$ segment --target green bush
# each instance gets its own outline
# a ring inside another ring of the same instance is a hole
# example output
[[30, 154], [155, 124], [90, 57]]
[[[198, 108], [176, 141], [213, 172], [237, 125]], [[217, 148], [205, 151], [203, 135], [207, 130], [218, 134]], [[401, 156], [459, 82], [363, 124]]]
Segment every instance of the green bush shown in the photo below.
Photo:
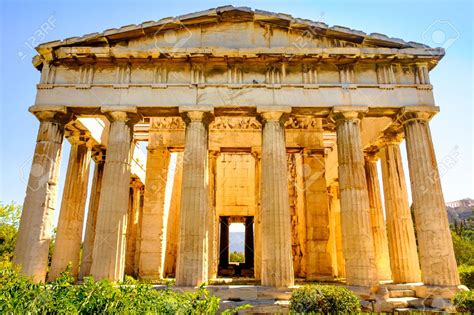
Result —
[[456, 294], [453, 298], [453, 304], [456, 308], [457, 312], [460, 312], [473, 314], [474, 312], [474, 291], [461, 291]]
[[290, 308], [292, 312], [301, 313], [329, 313], [333, 314], [348, 313], [356, 313], [360, 311], [360, 302], [358, 297], [348, 289], [341, 287], [326, 285], [307, 285], [294, 290], [292, 293], [290, 300]]
[[459, 236], [453, 232], [452, 235], [453, 244], [456, 260], [458, 265], [474, 265], [474, 243], [468, 239]]
[[244, 254], [240, 252], [234, 251], [230, 253], [230, 256], [229, 261], [232, 262], [237, 262], [241, 263], [244, 262], [245, 258]]
[[468, 265], [462, 265], [458, 267], [458, 268], [460, 279], [462, 284], [466, 285], [469, 289], [474, 289], [474, 266]]
[[73, 285], [73, 279], [67, 273], [63, 273], [56, 281], [47, 285], [33, 283], [26, 277], [20, 275], [17, 271], [10, 269], [0, 269], [0, 314], [18, 314], [23, 313], [30, 314], [51, 313], [74, 314], [107, 314], [111, 313], [126, 314], [196, 314], [215, 314], [219, 307], [219, 297], [210, 295], [208, 291], [202, 287], [195, 292], [185, 293], [178, 293], [168, 288], [164, 290], [156, 290], [150, 284], [139, 283], [131, 278], [118, 285], [106, 280], [96, 282], [91, 278], [85, 278], [82, 285]]

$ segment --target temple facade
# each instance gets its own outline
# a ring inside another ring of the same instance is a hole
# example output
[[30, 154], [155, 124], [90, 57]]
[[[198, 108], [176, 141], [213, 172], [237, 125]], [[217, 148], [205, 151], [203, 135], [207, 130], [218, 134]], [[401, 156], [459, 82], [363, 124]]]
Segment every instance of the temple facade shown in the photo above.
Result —
[[[70, 265], [73, 277], [120, 280], [127, 274], [154, 281], [173, 276], [178, 286], [197, 286], [220, 277], [252, 277], [264, 286], [289, 287], [298, 279], [313, 280], [345, 279], [348, 286], [375, 287], [384, 279], [399, 283], [422, 282], [426, 285], [453, 287], [460, 285], [429, 124], [430, 119], [440, 110], [435, 104], [429, 73], [444, 55], [444, 50], [377, 34], [368, 34], [348, 28], [294, 18], [288, 15], [229, 6], [42, 44], [32, 63], [41, 73], [36, 100], [30, 110], [40, 121], [35, 151], [24, 204], [14, 262], [38, 282], [54, 279]], [[229, 224], [245, 224], [245, 262], [238, 265], [229, 262]], [[58, 175], [64, 138], [72, 144], [62, 198], [57, 199]], [[48, 271], [48, 254], [55, 208], [60, 209], [54, 254]], [[400, 143], [405, 140], [409, 174], [404, 174]], [[407, 185], [411, 185], [412, 212], [407, 193]]]

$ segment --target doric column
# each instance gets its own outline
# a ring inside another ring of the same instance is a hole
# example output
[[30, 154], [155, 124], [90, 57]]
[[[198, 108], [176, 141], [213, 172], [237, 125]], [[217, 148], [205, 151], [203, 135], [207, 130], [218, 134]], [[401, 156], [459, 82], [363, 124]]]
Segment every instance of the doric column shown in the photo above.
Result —
[[[165, 207], [165, 196], [168, 168], [169, 168], [170, 154], [167, 148], [158, 146], [154, 139], [158, 138], [150, 136], [151, 140], [148, 145], [144, 199], [143, 217], [142, 221], [141, 230], [140, 258], [139, 273], [140, 279], [158, 280], [163, 278], [164, 263], [165, 259], [168, 213]], [[155, 133], [151, 129], [150, 133]]]
[[340, 194], [338, 184], [339, 183], [335, 182], [329, 185], [329, 194], [331, 198], [330, 204], [330, 208], [332, 213], [334, 217], [334, 233], [336, 252], [336, 260], [337, 268], [335, 268], [337, 277], [341, 278], [345, 278], [345, 263], [343, 251], [343, 240], [341, 224]]
[[227, 268], [229, 264], [229, 217], [223, 216], [224, 217], [220, 217], [220, 226], [219, 249], [219, 267], [222, 268]]
[[425, 111], [415, 108], [404, 107], [400, 119], [404, 125], [412, 195], [419, 250], [422, 278], [425, 285], [437, 285], [454, 286], [460, 283], [454, 254], [453, 245], [441, 186], [440, 179], [428, 121], [438, 108], [431, 108]]
[[254, 217], [250, 216], [249, 217], [245, 217], [245, 251], [244, 249], [245, 255], [245, 267], [248, 268], [253, 268], [254, 264]]
[[141, 198], [141, 189], [143, 185], [138, 178], [132, 178], [130, 186], [131, 193], [130, 194], [131, 200], [129, 209], [127, 216], [126, 248], [125, 269], [125, 274], [129, 275], [136, 276], [135, 272], [137, 269], [135, 255], [136, 257], [137, 247], [138, 229], [140, 212]]
[[71, 268], [71, 276], [77, 278], [80, 259], [80, 252], [82, 240], [83, 227], [89, 175], [91, 155], [91, 147], [92, 143], [89, 135], [81, 135], [81, 132], [73, 132], [68, 138], [71, 144], [68, 168], [65, 181], [57, 230], [55, 246], [49, 276], [49, 281], [55, 280], [61, 272], [65, 271], [69, 264]]
[[261, 179], [261, 152], [254, 150], [252, 154], [255, 160], [255, 195], [256, 193], [255, 203], [254, 231], [255, 242], [254, 251], [254, 276], [255, 280], [261, 280], [261, 249], [262, 245], [261, 236], [261, 187], [260, 183]]
[[31, 276], [35, 282], [44, 282], [48, 264], [48, 254], [51, 237], [54, 214], [56, 203], [57, 187], [61, 156], [61, 151], [64, 133], [64, 126], [69, 118], [65, 107], [51, 107], [46, 110], [37, 112], [35, 108], [30, 109], [40, 121], [37, 139], [23, 207], [13, 261], [15, 265], [21, 266], [23, 275]]
[[387, 220], [387, 226], [390, 255], [390, 262], [392, 273], [392, 278], [395, 283], [411, 283], [421, 281], [420, 271], [414, 227], [408, 202], [408, 197], [399, 144], [400, 139], [395, 135], [387, 134], [385, 137], [385, 145], [381, 150], [381, 160], [385, 205]]
[[166, 241], [167, 241], [164, 271], [165, 276], [170, 277], [175, 277], [179, 238], [179, 230], [180, 204], [182, 181], [182, 175], [183, 153], [179, 152], [177, 155], [175, 173], [174, 173], [169, 212], [168, 221], [167, 225], [168, 225]]
[[[304, 188], [306, 212], [306, 254], [306, 279], [315, 279], [321, 277], [332, 278], [333, 274], [329, 238], [330, 234], [329, 209], [329, 203], [326, 184], [326, 179], [324, 175], [325, 169], [325, 161], [324, 152], [313, 150], [305, 150], [303, 156]], [[304, 223], [304, 219], [300, 220]]]
[[370, 215], [373, 237], [374, 241], [375, 259], [377, 270], [378, 280], [388, 280], [392, 279], [392, 275], [390, 265], [390, 260], [386, 228], [382, 204], [380, 187], [377, 166], [377, 160], [378, 158], [374, 152], [368, 152], [365, 157], [365, 168], [368, 192], [370, 209]]
[[371, 287], [377, 284], [377, 278], [373, 237], [371, 232], [370, 209], [364, 165], [364, 157], [360, 131], [360, 121], [366, 108], [352, 106], [340, 108], [335, 107], [331, 114], [332, 120], [336, 123], [338, 158], [339, 183], [341, 200], [341, 218], [345, 264], [347, 285]]
[[135, 242], [136, 242], [135, 247], [135, 260], [134, 264], [135, 268], [134, 270], [134, 274], [137, 275], [139, 274], [140, 259], [140, 255], [141, 233], [141, 229], [143, 220], [144, 198], [144, 185], [142, 185], [140, 189], [140, 202], [138, 218], [137, 231], [137, 236]]
[[105, 150], [102, 149], [92, 153], [95, 161], [95, 165], [89, 201], [89, 207], [87, 217], [85, 235], [83, 246], [82, 260], [80, 269], [79, 280], [86, 276], [89, 276], [92, 263], [93, 253], [93, 248], [95, 236], [95, 231], [97, 219], [97, 215], [99, 204], [102, 180], [105, 161]]
[[187, 111], [183, 111], [183, 118], [186, 122], [185, 143], [182, 189], [181, 199], [179, 249], [176, 277], [176, 285], [181, 286], [197, 286], [203, 283], [207, 282], [208, 276], [208, 238], [207, 240], [209, 211], [208, 196], [208, 125], [211, 119], [210, 111], [199, 111], [195, 110]]
[[263, 286], [286, 287], [294, 285], [294, 275], [291, 242], [291, 230], [288, 187], [288, 180], [284, 122], [285, 113], [289, 112], [288, 108], [281, 111], [259, 111], [259, 118], [263, 124], [262, 137], [262, 155], [261, 166], [262, 170], [261, 185], [261, 208], [262, 270], [261, 281]]
[[217, 239], [218, 233], [218, 226], [217, 221], [218, 219], [216, 209], [216, 164], [217, 158], [220, 152], [218, 151], [212, 151], [209, 155], [209, 206], [210, 210], [209, 219], [208, 246], [208, 275], [209, 279], [214, 279], [217, 277], [218, 265], [218, 243]]
[[133, 126], [140, 118], [132, 108], [128, 111], [117, 109], [102, 109], [111, 123], [109, 132], [107, 153], [102, 182], [102, 186], [97, 217], [96, 233], [94, 242], [93, 259], [91, 269], [91, 274], [96, 279], [122, 280], [124, 275], [125, 255], [125, 243], [127, 214], [129, 199], [130, 171], [132, 154]]

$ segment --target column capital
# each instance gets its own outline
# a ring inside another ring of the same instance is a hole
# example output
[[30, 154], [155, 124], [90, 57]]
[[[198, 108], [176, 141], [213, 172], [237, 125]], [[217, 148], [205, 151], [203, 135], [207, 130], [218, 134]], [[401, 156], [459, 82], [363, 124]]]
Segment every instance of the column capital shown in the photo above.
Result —
[[390, 130], [387, 130], [383, 132], [383, 135], [381, 139], [384, 146], [385, 145], [399, 145], [400, 143], [403, 139], [403, 135], [402, 133]]
[[365, 115], [368, 111], [368, 106], [334, 106], [328, 116], [328, 120], [336, 124], [336, 125], [344, 121], [360, 121]]
[[407, 106], [403, 107], [397, 117], [397, 121], [403, 125], [410, 122], [417, 121], [424, 122], [428, 122], [433, 116], [439, 112], [439, 107], [435, 106]]
[[141, 115], [139, 114], [136, 106], [102, 106], [101, 111], [107, 118], [111, 122], [119, 121], [123, 121], [129, 124], [133, 125], [142, 119]]
[[72, 144], [70, 145], [83, 145], [87, 147], [91, 148], [94, 146], [95, 142], [92, 138], [89, 131], [75, 130], [66, 130], [65, 134], [65, 138]]
[[106, 150], [105, 148], [97, 147], [92, 152], [92, 159], [97, 163], [104, 163], [105, 161], [106, 154]]
[[378, 157], [379, 152], [378, 148], [371, 148], [371, 149], [364, 151], [364, 158], [366, 162], [374, 162], [374, 163], [378, 161], [379, 159], [379, 155]]
[[53, 122], [65, 124], [72, 118], [72, 114], [68, 110], [66, 106], [46, 106], [34, 105], [29, 108], [30, 112], [35, 115], [40, 122]]
[[209, 150], [208, 155], [210, 159], [216, 159], [220, 156], [221, 152], [218, 150]]
[[278, 122], [282, 124], [288, 119], [288, 116], [291, 112], [291, 107], [277, 106], [265, 106], [261, 107], [257, 107], [257, 119], [262, 125], [266, 123], [267, 122], [273, 121]]
[[140, 180], [139, 178], [132, 177], [130, 181], [130, 186], [135, 190], [140, 190], [143, 185], [143, 184]]
[[214, 120], [214, 110], [212, 106], [184, 106], [179, 108], [179, 112], [183, 120], [187, 125], [192, 122], [202, 122], [207, 126], [210, 122]]

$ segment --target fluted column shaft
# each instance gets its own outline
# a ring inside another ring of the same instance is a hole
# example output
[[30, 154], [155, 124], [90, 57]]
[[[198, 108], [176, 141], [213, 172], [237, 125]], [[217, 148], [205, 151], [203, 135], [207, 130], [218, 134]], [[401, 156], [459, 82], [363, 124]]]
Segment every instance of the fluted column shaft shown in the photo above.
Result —
[[209, 279], [214, 279], [217, 277], [218, 267], [218, 225], [218, 221], [216, 206], [216, 167], [217, 159], [219, 152], [214, 151], [209, 154], [209, 206], [210, 210], [209, 219], [208, 247], [209, 247], [208, 254], [209, 254], [208, 261], [208, 275]]
[[175, 277], [177, 258], [179, 239], [179, 229], [180, 205], [182, 182], [182, 175], [183, 153], [181, 152], [177, 154], [175, 171], [173, 179], [173, 184], [170, 203], [170, 207], [167, 226], [168, 225], [166, 241], [167, 241], [164, 271], [165, 276], [171, 277], [169, 276]]
[[140, 214], [141, 194], [141, 187], [143, 186], [139, 179], [133, 178], [131, 182], [130, 189], [130, 206], [128, 210], [126, 242], [125, 274], [134, 276], [137, 269], [136, 262], [137, 245], [139, 218]]
[[428, 121], [432, 113], [420, 112], [411, 112], [407, 110], [402, 118], [404, 126], [411, 185], [414, 212], [418, 241], [423, 284], [434, 285], [455, 286], [460, 284], [454, 253], [452, 240], [441, 186], [439, 174]]
[[91, 274], [96, 279], [122, 280], [124, 275], [125, 257], [125, 243], [127, 219], [127, 214], [129, 202], [129, 193], [131, 158], [132, 152], [131, 148], [133, 137], [132, 138], [133, 125], [136, 120], [132, 113], [128, 113], [124, 111], [112, 111], [106, 113], [108, 118], [111, 122], [108, 141], [108, 146], [101, 191], [94, 244], [93, 255], [93, 260], [91, 268]]
[[209, 113], [201, 111], [190, 111], [183, 114], [186, 125], [182, 188], [181, 198], [179, 248], [176, 277], [176, 285], [181, 286], [197, 286], [208, 281], [208, 240], [207, 235], [209, 226], [208, 221], [209, 216], [208, 191], [208, 133]]
[[334, 111], [332, 116], [336, 124], [338, 155], [338, 161], [339, 183], [341, 199], [341, 220], [347, 285], [371, 287], [377, 283], [377, 277], [373, 236], [371, 230], [370, 209], [364, 165], [364, 158], [360, 132], [360, 112], [348, 111]]
[[389, 140], [381, 151], [381, 158], [383, 181], [385, 205], [387, 218], [387, 225], [389, 244], [391, 266], [394, 283], [402, 283], [419, 282], [421, 279], [414, 227], [408, 202], [408, 198], [399, 145], [397, 142]]
[[165, 260], [167, 228], [168, 212], [165, 208], [165, 196], [168, 168], [169, 168], [170, 154], [167, 148], [156, 146], [155, 141], [151, 141], [148, 146], [145, 186], [143, 216], [141, 229], [139, 276], [142, 279], [146, 279], [155, 280], [163, 278], [164, 264]]
[[254, 249], [254, 276], [255, 280], [261, 280], [261, 249], [262, 245], [261, 236], [261, 183], [261, 153], [254, 150], [253, 154], [255, 161], [255, 190], [256, 194], [255, 203], [254, 229], [255, 244]]
[[52, 231], [54, 212], [56, 205], [57, 186], [61, 159], [61, 151], [64, 133], [64, 126], [67, 119], [66, 111], [62, 109], [58, 111], [43, 111], [35, 113], [40, 122], [36, 144], [23, 207], [15, 250], [13, 263], [22, 267], [22, 273], [30, 277], [37, 282], [44, 282], [48, 264], [48, 254]]
[[261, 239], [262, 243], [261, 256], [261, 282], [263, 286], [286, 287], [294, 285], [294, 275], [291, 242], [291, 228], [289, 202], [287, 164], [285, 137], [283, 122], [283, 112], [276, 112], [271, 111], [261, 113], [260, 117], [263, 124], [262, 138], [261, 181]]
[[372, 228], [372, 232], [374, 240], [374, 246], [378, 280], [388, 280], [392, 279], [392, 275], [390, 265], [390, 258], [389, 254], [387, 234], [384, 217], [382, 205], [376, 157], [372, 154], [367, 154], [365, 161], [365, 168], [368, 191], [370, 210], [370, 215]]
[[104, 170], [105, 156], [104, 151], [98, 153], [94, 170], [91, 190], [89, 202], [89, 206], [86, 224], [85, 237], [84, 236], [82, 259], [79, 276], [79, 280], [85, 276], [89, 276], [92, 263], [93, 248], [95, 236], [95, 233], [100, 196], [102, 179]]
[[83, 137], [77, 133], [68, 138], [71, 143], [71, 147], [69, 161], [63, 193], [61, 207], [57, 229], [56, 239], [49, 277], [50, 282], [55, 280], [61, 272], [65, 271], [69, 264], [71, 268], [71, 276], [76, 278], [78, 274], [85, 211], [91, 156], [91, 146], [89, 137]]

